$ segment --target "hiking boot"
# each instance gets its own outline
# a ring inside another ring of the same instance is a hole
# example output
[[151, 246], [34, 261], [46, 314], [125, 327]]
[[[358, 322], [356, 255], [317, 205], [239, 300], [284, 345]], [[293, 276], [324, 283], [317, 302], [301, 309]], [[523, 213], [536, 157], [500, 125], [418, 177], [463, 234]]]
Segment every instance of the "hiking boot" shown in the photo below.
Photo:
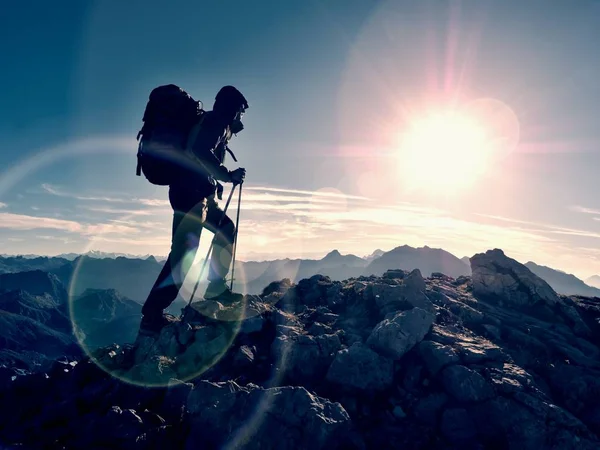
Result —
[[210, 282], [205, 293], [204, 298], [206, 300], [217, 300], [222, 303], [233, 303], [238, 302], [243, 300], [243, 295], [241, 294], [232, 292], [230, 288], [226, 284], [225, 280], [215, 280]]
[[141, 322], [140, 327], [140, 332], [148, 334], [158, 334], [164, 326], [168, 325], [177, 319], [173, 315], [160, 313], [155, 313], [144, 315]]

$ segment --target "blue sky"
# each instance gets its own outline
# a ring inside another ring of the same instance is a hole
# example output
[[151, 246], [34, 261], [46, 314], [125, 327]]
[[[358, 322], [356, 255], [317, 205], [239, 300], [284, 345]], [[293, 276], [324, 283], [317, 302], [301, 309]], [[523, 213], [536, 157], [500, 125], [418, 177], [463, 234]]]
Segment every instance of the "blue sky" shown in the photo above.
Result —
[[[361, 255], [405, 244], [442, 247], [462, 257], [498, 246], [520, 261], [532, 260], [585, 277], [600, 272], [600, 201], [596, 194], [599, 162], [600, 56], [595, 48], [600, 39], [600, 4], [592, 1], [385, 1], [343, 0], [294, 2], [200, 1], [63, 1], [58, 3], [25, 1], [11, 3], [0, 18], [0, 51], [4, 59], [0, 76], [0, 253], [53, 254], [94, 249], [142, 254], [167, 254], [171, 215], [164, 188], [154, 187], [135, 175], [135, 139], [149, 91], [158, 84], [177, 83], [210, 108], [216, 91], [226, 83], [240, 87], [252, 105], [245, 118], [246, 129], [231, 144], [248, 173], [241, 216], [239, 255], [246, 258], [321, 256], [333, 248]], [[481, 150], [487, 160], [466, 171], [481, 154], [465, 152], [465, 136], [437, 128], [423, 118], [448, 110], [473, 113], [490, 135], [513, 143], [498, 151]], [[437, 149], [409, 165], [411, 154], [399, 149], [398, 140], [413, 122], [425, 124], [426, 145]]]

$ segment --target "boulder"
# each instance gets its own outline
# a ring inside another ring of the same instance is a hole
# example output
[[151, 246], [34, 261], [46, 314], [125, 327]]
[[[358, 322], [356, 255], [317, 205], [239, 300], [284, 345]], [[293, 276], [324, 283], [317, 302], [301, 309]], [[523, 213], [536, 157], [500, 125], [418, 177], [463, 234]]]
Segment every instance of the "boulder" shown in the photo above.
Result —
[[458, 442], [467, 441], [475, 437], [477, 433], [475, 426], [468, 413], [464, 408], [451, 408], [444, 411], [442, 415], [440, 429], [443, 436], [451, 442]]
[[396, 359], [400, 359], [407, 352], [423, 339], [430, 329], [435, 319], [435, 314], [431, 312], [416, 307], [411, 310], [400, 312], [388, 319], [385, 319], [375, 327], [367, 340], [367, 344], [376, 351], [385, 356]]
[[272, 346], [272, 350], [279, 367], [285, 370], [286, 375], [290, 382], [297, 384], [305, 383], [309, 385], [322, 379], [326, 374], [329, 367], [337, 353], [341, 348], [341, 343], [337, 334], [330, 334], [313, 337], [308, 335], [290, 336], [281, 336], [276, 338]]
[[563, 303], [561, 299], [549, 285], [549, 284], [534, 274], [524, 265], [508, 257], [499, 248], [482, 254], [476, 254], [471, 259], [473, 290], [473, 296], [497, 300], [508, 306], [517, 307], [529, 307], [539, 303], [548, 306], [552, 306]]
[[345, 391], [360, 392], [382, 391], [388, 389], [393, 383], [394, 372], [393, 361], [378, 354], [362, 343], [356, 342], [350, 348], [341, 350], [337, 353], [326, 375], [326, 380], [333, 385], [338, 387]]
[[442, 372], [442, 381], [447, 393], [460, 402], [478, 402], [486, 400], [493, 397], [494, 393], [492, 388], [485, 378], [475, 371], [461, 365], [455, 365], [446, 368]]
[[419, 270], [415, 269], [402, 280], [401, 284], [396, 285], [392, 285], [385, 283], [374, 283], [364, 293], [365, 298], [368, 302], [374, 300], [383, 317], [392, 312], [409, 309], [416, 307], [429, 311], [433, 311], [433, 304], [427, 297], [425, 293], [425, 282]]
[[419, 345], [419, 352], [426, 365], [431, 375], [435, 375], [444, 367], [460, 362], [460, 358], [458, 354], [451, 346], [445, 345], [432, 341], [422, 341]]
[[265, 389], [252, 385], [241, 387], [233, 382], [213, 383], [201, 380], [195, 387], [187, 401], [190, 418], [191, 431], [186, 443], [186, 449], [205, 448], [232, 448], [289, 450], [298, 448], [327, 449], [337, 440], [341, 440], [350, 429], [350, 418], [341, 405], [313, 395], [302, 387], [281, 387]]

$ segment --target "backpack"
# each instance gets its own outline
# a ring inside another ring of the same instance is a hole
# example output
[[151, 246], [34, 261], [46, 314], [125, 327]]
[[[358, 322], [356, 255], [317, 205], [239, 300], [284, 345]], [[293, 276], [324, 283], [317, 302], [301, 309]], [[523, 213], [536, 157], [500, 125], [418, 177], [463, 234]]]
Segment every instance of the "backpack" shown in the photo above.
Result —
[[138, 146], [136, 175], [140, 176], [142, 172], [149, 182], [156, 185], [169, 185], [176, 175], [177, 161], [184, 158], [189, 134], [193, 127], [202, 121], [205, 112], [202, 107], [202, 103], [195, 100], [182, 89], [172, 84], [157, 87], [151, 91], [143, 116], [143, 127], [137, 134]]

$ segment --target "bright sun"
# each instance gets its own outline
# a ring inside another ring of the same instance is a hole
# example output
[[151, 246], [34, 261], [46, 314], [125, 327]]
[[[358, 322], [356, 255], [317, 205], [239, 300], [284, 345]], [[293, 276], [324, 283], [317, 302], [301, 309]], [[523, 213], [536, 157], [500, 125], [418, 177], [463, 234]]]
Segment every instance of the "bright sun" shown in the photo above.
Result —
[[424, 188], [438, 192], [454, 191], [471, 185], [481, 173], [487, 169], [493, 149], [492, 138], [484, 127], [468, 115], [453, 111], [449, 112], [433, 114], [414, 122], [400, 136], [399, 161], [404, 182], [411, 188]]

